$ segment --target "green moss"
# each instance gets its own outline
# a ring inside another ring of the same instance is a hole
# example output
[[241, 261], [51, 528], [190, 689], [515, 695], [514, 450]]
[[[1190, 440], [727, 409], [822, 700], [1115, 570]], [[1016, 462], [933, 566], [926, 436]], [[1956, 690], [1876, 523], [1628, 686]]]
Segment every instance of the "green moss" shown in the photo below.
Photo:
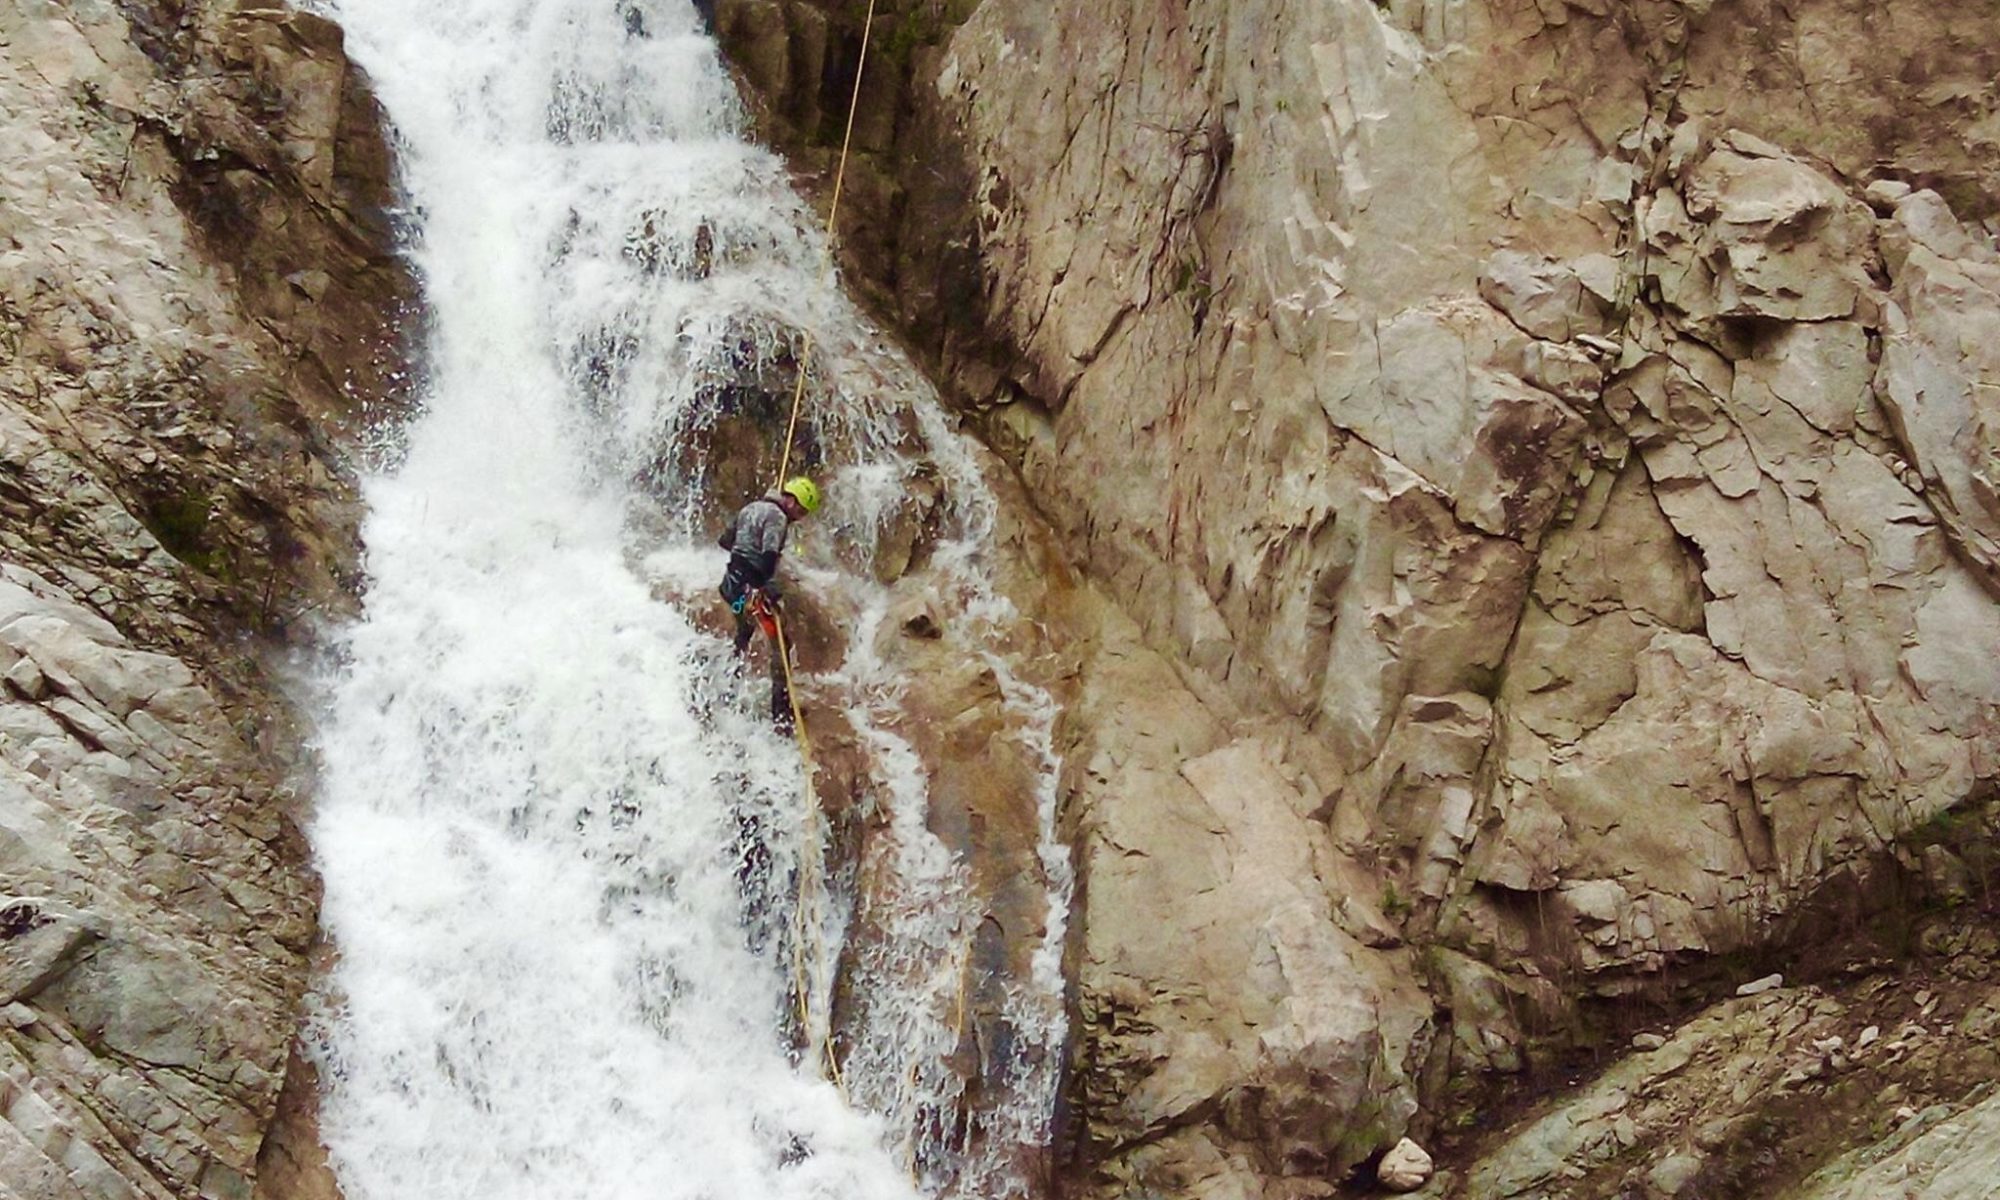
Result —
[[1411, 914], [1412, 906], [1409, 900], [1403, 896], [1393, 882], [1385, 885], [1379, 906], [1384, 915], [1393, 920], [1399, 921]]
[[899, 67], [906, 67], [918, 47], [934, 44], [940, 40], [945, 27], [943, 16], [935, 4], [925, 0], [908, 9], [893, 24], [886, 35], [878, 38], [879, 52]]
[[228, 565], [227, 558], [211, 535], [212, 497], [201, 491], [191, 491], [156, 501], [144, 513], [142, 521], [163, 547], [173, 556], [197, 570], [214, 577], [223, 578]]
[[920, 16], [916, 10], [910, 10], [895, 24], [881, 43], [880, 50], [887, 58], [899, 65], [907, 63], [913, 50], [922, 40]]

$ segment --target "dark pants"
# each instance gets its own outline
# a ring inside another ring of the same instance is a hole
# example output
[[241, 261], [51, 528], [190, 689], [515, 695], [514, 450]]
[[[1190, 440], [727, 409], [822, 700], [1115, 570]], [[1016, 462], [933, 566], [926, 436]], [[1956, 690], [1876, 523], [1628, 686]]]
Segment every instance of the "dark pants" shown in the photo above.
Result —
[[[781, 731], [790, 732], [795, 726], [784, 655], [777, 638], [768, 636], [771, 697], [770, 708], [772, 723]], [[734, 612], [735, 629], [733, 639], [734, 652], [740, 657], [746, 655], [760, 623], [754, 615], [749, 603]], [[726, 581], [722, 589], [724, 597], [735, 604]]]

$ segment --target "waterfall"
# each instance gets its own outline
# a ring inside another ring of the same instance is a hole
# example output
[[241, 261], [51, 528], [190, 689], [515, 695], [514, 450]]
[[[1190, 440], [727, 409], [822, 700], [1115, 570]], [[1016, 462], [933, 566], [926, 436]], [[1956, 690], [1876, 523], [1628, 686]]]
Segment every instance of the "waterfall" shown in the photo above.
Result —
[[[1040, 802], [1050, 929], [1031, 978], [1009, 993], [1009, 1027], [1035, 1051], [1004, 1067], [1014, 1093], [982, 1120], [983, 1159], [955, 1162], [926, 1129], [964, 1088], [939, 1062], [952, 1040], [948, 973], [964, 964], [970, 929], [962, 866], [924, 827], [923, 765], [883, 719], [899, 683], [868, 648], [888, 600], [866, 569], [875, 534], [893, 522], [915, 460], [944, 480], [934, 572], [971, 629], [1012, 619], [983, 574], [994, 510], [975, 461], [908, 364], [859, 318], [826, 276], [824, 247], [777, 160], [747, 142], [735, 90], [687, 0], [327, 0], [395, 128], [411, 249], [429, 312], [420, 406], [365, 483], [365, 615], [343, 633], [324, 687], [322, 794], [311, 823], [332, 958], [317, 993], [313, 1050], [324, 1080], [322, 1132], [348, 1200], [614, 1200], [1025, 1194], [1009, 1153], [1046, 1137], [1062, 1023], [1057, 970], [1069, 871], [1054, 834], [1053, 705], [993, 652], [1022, 739], [1047, 766]], [[905, 903], [883, 916], [897, 962], [871, 965], [845, 1081], [828, 1080], [810, 1050], [828, 1041], [834, 965], [855, 898], [834, 892], [793, 918], [797, 884], [820, 860], [824, 830], [801, 821], [804, 774], [796, 746], [767, 727], [711, 621], [720, 558], [702, 528], [756, 382], [797, 370], [809, 332], [814, 449], [830, 502], [788, 564], [839, 612], [851, 646], [828, 686], [846, 689], [888, 831], [879, 851]]]

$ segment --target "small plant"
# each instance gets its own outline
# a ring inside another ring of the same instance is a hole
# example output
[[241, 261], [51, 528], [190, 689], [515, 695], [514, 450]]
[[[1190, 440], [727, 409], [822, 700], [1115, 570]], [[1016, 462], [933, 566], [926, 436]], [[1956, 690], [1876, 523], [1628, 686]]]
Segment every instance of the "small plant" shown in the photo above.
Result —
[[917, 48], [939, 42], [945, 30], [945, 19], [933, 3], [919, 3], [904, 13], [881, 43], [882, 53], [899, 67], [906, 66]]
[[1977, 819], [1961, 807], [1956, 806], [1941, 810], [1911, 830], [1908, 840], [1919, 847], [1937, 845], [1949, 849], [1958, 847], [1969, 840], [1969, 835], [1977, 832]]
[[1386, 884], [1379, 903], [1379, 908], [1386, 917], [1399, 922], [1409, 916], [1413, 909], [1411, 902], [1402, 895], [1394, 882]]

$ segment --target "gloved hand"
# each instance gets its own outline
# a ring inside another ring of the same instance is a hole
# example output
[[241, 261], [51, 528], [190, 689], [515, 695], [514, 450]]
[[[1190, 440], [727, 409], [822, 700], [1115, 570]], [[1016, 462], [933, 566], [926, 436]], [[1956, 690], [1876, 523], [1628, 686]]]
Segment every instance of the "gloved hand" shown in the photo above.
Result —
[[778, 606], [783, 598], [778, 583], [774, 580], [765, 584], [760, 590], [766, 604], [774, 608]]

